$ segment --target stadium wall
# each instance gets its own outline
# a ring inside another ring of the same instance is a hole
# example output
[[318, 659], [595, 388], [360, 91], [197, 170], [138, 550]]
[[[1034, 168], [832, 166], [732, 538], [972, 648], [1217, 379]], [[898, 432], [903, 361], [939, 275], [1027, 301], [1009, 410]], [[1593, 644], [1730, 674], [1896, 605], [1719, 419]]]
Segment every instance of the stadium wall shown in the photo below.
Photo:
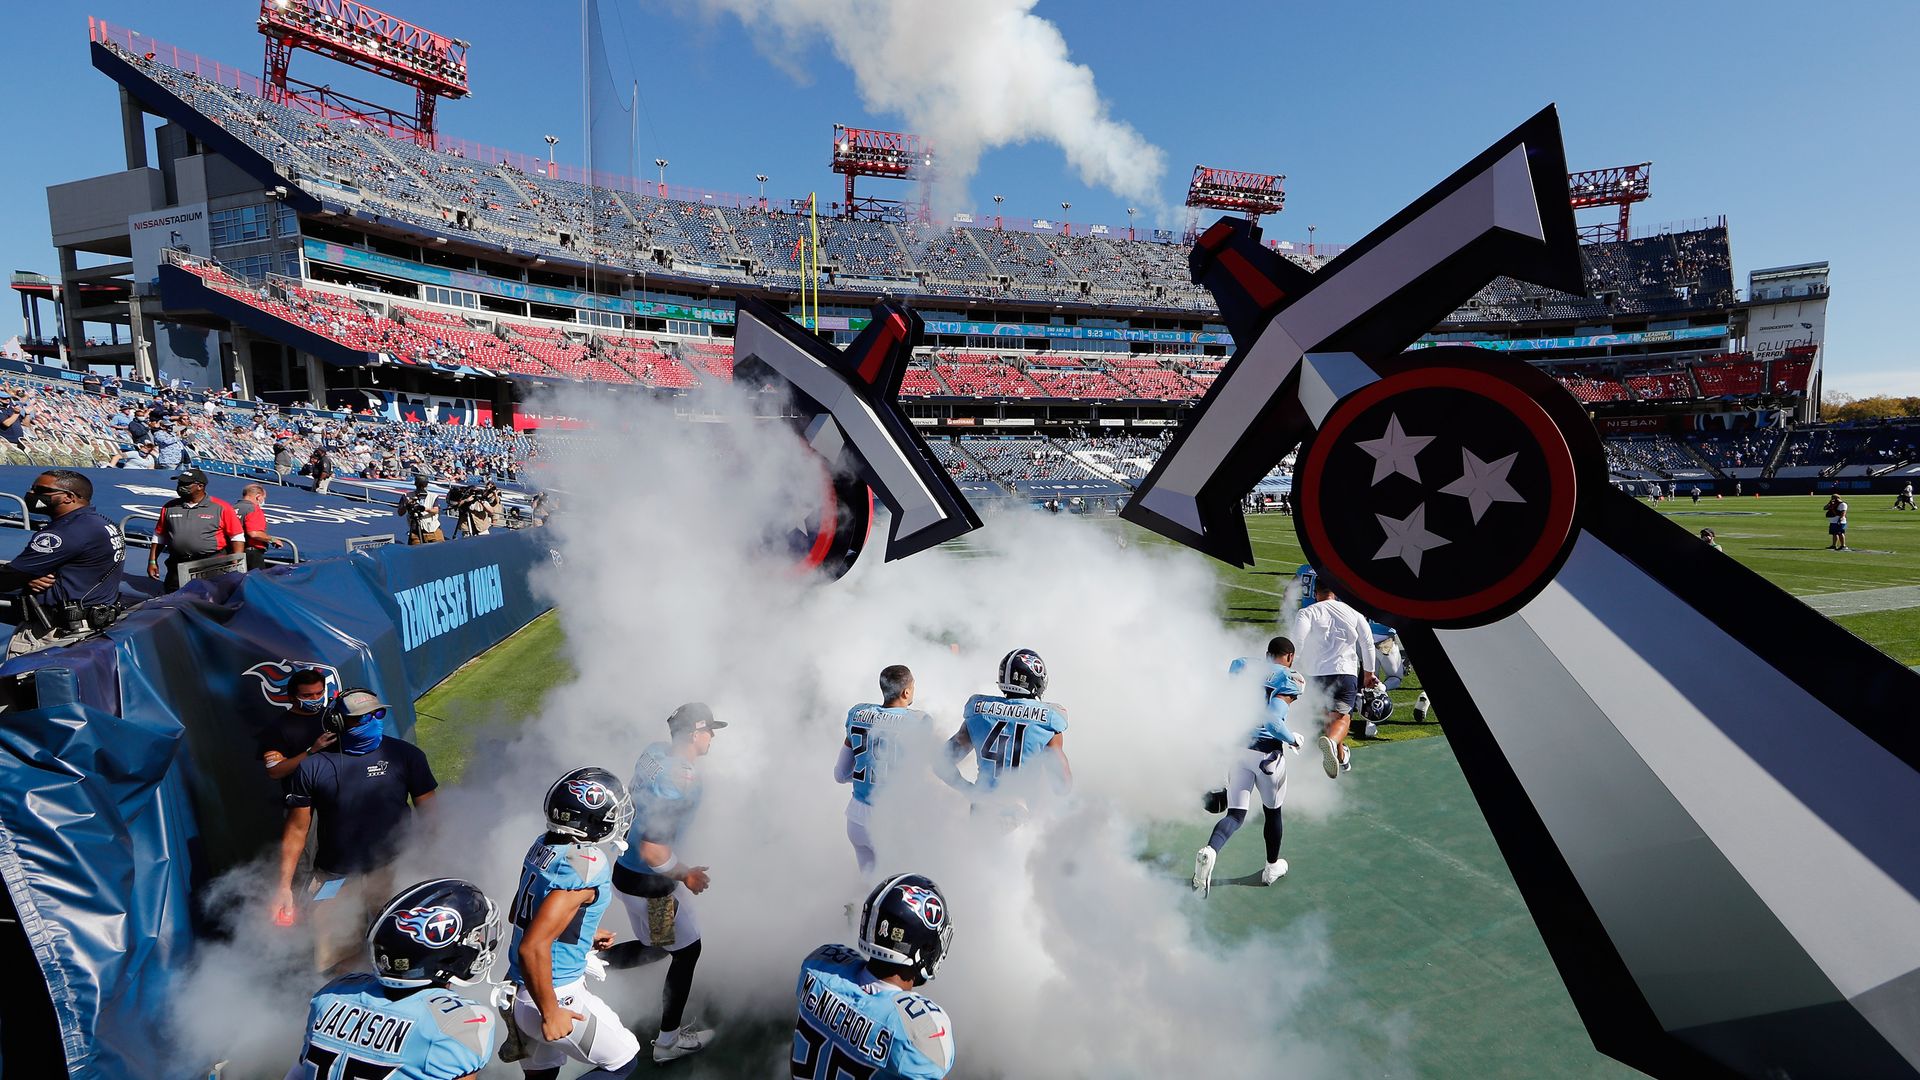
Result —
[[[282, 792], [261, 770], [255, 752], [257, 730], [282, 712], [271, 696], [295, 664], [334, 667], [342, 687], [371, 687], [393, 706], [388, 733], [411, 737], [414, 698], [548, 609], [528, 580], [535, 566], [558, 559], [543, 528], [415, 547], [389, 547], [263, 574], [235, 575], [199, 583], [144, 605], [103, 636], [73, 647], [14, 659], [0, 667], [0, 682], [27, 688], [0, 728], [0, 876], [25, 941], [0, 942], [0, 954], [31, 952], [40, 979], [20, 978], [5, 1009], [6, 1074], [101, 1080], [156, 1075], [166, 1057], [170, 980], [187, 966], [197, 933], [209, 929], [210, 913], [195, 906], [212, 878], [259, 855], [278, 838]], [[22, 1018], [43, 1017], [50, 1006], [54, 1031], [23, 1030]], [[31, 1001], [36, 981], [46, 997]]]

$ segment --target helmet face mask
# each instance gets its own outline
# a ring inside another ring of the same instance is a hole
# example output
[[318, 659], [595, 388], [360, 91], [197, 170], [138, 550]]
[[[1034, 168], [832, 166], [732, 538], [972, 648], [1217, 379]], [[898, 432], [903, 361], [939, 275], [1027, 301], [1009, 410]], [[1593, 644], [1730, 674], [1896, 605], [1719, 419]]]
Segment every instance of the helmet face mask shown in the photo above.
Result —
[[863, 906], [858, 938], [858, 950], [866, 959], [907, 969], [920, 984], [932, 980], [951, 947], [953, 926], [943, 894], [935, 883], [921, 874], [895, 875], [874, 888]]
[[588, 844], [609, 843], [624, 850], [626, 834], [634, 818], [633, 800], [624, 783], [609, 771], [596, 767], [584, 767], [565, 774], [549, 788], [544, 803], [548, 832]]
[[1000, 663], [998, 683], [1004, 693], [1014, 696], [1038, 698], [1044, 694], [1048, 679], [1046, 665], [1039, 655], [1031, 649], [1020, 648], [1008, 653]]
[[485, 979], [492, 969], [502, 934], [502, 920], [497, 906], [477, 887], [461, 879], [444, 878], [421, 882], [398, 893], [372, 921], [366, 939], [374, 972], [384, 986], [399, 989], [465, 984]]

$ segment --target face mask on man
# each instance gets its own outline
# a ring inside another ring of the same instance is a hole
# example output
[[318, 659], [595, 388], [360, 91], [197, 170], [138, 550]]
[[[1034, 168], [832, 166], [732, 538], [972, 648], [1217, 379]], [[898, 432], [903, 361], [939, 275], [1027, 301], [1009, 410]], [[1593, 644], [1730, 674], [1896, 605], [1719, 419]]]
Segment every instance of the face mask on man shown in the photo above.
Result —
[[292, 699], [292, 708], [297, 711], [310, 714], [320, 712], [324, 707], [326, 702], [324, 697], [314, 698], [296, 698]]
[[348, 728], [341, 739], [341, 747], [347, 755], [361, 755], [373, 751], [382, 740], [386, 710], [382, 708], [357, 718], [349, 718], [358, 721]]
[[179, 496], [183, 498], [192, 498], [195, 489], [193, 484], [180, 484], [176, 486], [176, 491]]

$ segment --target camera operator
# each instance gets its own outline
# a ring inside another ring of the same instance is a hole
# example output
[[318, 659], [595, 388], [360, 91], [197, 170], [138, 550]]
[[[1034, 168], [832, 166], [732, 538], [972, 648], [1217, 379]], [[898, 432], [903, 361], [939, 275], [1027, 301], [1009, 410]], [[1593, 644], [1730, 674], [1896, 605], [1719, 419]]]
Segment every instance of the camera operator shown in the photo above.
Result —
[[485, 536], [501, 518], [502, 504], [498, 489], [491, 480], [458, 487], [449, 492], [449, 505], [457, 515], [457, 536]]
[[408, 545], [441, 542], [445, 540], [440, 519], [439, 495], [429, 490], [428, 479], [425, 475], [415, 475], [415, 491], [403, 497], [398, 505], [397, 512], [408, 519]]
[[0, 566], [0, 588], [20, 590], [19, 602], [23, 615], [6, 652], [9, 657], [74, 642], [110, 625], [119, 615], [118, 593], [125, 546], [118, 528], [91, 506], [92, 483], [80, 472], [58, 468], [40, 474], [24, 497], [29, 509], [47, 512], [50, 522], [33, 537], [19, 556]]

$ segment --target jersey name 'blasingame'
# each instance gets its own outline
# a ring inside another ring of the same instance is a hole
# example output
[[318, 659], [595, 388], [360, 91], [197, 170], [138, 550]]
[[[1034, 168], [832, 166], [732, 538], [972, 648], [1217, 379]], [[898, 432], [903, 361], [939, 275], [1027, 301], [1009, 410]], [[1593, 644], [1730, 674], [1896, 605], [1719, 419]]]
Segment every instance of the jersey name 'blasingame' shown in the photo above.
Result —
[[1058, 706], [1038, 699], [975, 695], [968, 699], [963, 712], [967, 733], [978, 757], [980, 783], [990, 790], [997, 787], [1008, 773], [1020, 769], [1028, 760], [1040, 758], [1055, 735], [1064, 733], [1068, 725], [1066, 712]]

